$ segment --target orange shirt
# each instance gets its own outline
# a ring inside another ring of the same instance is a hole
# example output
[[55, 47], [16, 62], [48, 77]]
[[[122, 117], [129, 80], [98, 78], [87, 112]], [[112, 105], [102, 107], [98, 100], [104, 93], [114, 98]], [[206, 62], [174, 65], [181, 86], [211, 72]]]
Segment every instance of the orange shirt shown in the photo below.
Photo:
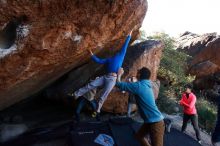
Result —
[[188, 99], [185, 92], [184, 94], [183, 92], [182, 97], [182, 99], [180, 101], [180, 105], [182, 105], [184, 109], [184, 113], [189, 115], [193, 115], [198, 113], [197, 112], [195, 105], [196, 101], [196, 96], [192, 93], [190, 93]]

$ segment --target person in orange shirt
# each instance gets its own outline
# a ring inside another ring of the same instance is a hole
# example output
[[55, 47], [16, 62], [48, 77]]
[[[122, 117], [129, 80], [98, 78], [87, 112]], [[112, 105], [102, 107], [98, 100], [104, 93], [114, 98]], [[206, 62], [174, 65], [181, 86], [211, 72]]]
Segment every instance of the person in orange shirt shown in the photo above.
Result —
[[182, 94], [182, 97], [180, 101], [180, 105], [183, 106], [183, 113], [184, 111], [183, 119], [182, 132], [184, 132], [186, 130], [188, 121], [191, 120], [191, 122], [196, 133], [196, 136], [199, 143], [201, 144], [201, 139], [200, 132], [198, 124], [198, 118], [197, 111], [195, 106], [196, 102], [196, 97], [192, 92], [192, 87], [193, 89], [192, 85], [186, 85], [185, 87], [186, 91]]

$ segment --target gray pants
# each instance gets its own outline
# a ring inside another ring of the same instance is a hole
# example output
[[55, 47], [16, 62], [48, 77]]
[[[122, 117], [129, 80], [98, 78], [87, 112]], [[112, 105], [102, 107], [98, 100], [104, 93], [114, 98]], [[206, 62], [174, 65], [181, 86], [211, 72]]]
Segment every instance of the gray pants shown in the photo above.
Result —
[[75, 97], [78, 97], [83, 95], [89, 91], [93, 89], [98, 87], [103, 86], [102, 92], [98, 100], [98, 105], [97, 112], [100, 112], [101, 109], [103, 104], [107, 98], [107, 97], [113, 88], [115, 86], [117, 77], [109, 75], [105, 75], [103, 76], [102, 76], [89, 83], [85, 86], [74, 92]]

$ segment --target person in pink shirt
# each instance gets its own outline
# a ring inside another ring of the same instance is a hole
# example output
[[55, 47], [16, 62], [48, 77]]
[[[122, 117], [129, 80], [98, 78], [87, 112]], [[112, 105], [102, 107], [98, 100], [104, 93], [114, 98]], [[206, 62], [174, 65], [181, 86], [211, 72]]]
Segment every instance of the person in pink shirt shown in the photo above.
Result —
[[191, 120], [191, 122], [195, 131], [198, 142], [201, 144], [201, 139], [200, 132], [198, 124], [198, 118], [197, 111], [195, 106], [196, 102], [196, 97], [192, 92], [192, 85], [186, 85], [185, 87], [186, 91], [182, 94], [182, 97], [180, 101], [180, 105], [183, 106], [183, 113], [184, 111], [183, 119], [182, 132], [184, 132], [186, 130], [188, 121]]

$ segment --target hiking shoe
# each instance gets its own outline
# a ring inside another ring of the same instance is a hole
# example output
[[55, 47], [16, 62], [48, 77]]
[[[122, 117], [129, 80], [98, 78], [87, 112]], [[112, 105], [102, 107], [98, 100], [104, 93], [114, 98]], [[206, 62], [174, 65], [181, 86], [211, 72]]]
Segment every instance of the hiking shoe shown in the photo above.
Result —
[[166, 118], [164, 119], [165, 127], [165, 131], [169, 133], [171, 129], [172, 125], [172, 121], [170, 119]]
[[76, 101], [78, 99], [78, 95], [77, 97], [74, 93], [69, 93], [66, 95], [73, 97]]
[[97, 112], [93, 112], [92, 115], [93, 119], [94, 118], [97, 116]]
[[74, 94], [73, 93], [69, 93], [66, 95], [70, 96], [74, 96]]
[[93, 118], [96, 118], [97, 121], [101, 121], [100, 117], [100, 113], [96, 112], [93, 112], [92, 115]]

